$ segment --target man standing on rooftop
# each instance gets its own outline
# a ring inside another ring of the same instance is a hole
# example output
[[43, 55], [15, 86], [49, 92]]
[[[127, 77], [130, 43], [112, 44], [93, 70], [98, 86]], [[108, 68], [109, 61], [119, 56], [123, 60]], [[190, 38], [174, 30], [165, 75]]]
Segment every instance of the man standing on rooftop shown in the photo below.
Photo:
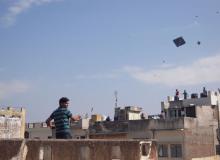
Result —
[[76, 121], [80, 119], [81, 117], [79, 115], [75, 116], [73, 116], [71, 112], [68, 110], [69, 100], [67, 97], [61, 97], [59, 101], [59, 107], [54, 111], [52, 113], [46, 121], [47, 124], [50, 128], [51, 126], [51, 121], [54, 120], [55, 127], [56, 131], [56, 138], [59, 139], [70, 139], [72, 138], [70, 128], [70, 119], [74, 121]]

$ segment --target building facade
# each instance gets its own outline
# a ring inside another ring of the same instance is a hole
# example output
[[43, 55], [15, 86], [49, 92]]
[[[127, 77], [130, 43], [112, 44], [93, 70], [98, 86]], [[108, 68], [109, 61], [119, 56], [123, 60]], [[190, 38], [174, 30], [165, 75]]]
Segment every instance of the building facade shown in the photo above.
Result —
[[[116, 123], [112, 122], [112, 124], [108, 122], [104, 122], [100, 124], [93, 125], [90, 130], [90, 135], [92, 135], [92, 138], [106, 138], [111, 137], [117, 138], [140, 139], [155, 139], [158, 144], [158, 159], [164, 160], [169, 159], [180, 159], [189, 160], [193, 158], [207, 157], [215, 155], [218, 151], [216, 149], [219, 143], [217, 137], [216, 130], [219, 125], [219, 93], [210, 91], [204, 96], [202, 93], [200, 97], [194, 95], [189, 98], [182, 99], [178, 97], [179, 98], [174, 99], [169, 97], [167, 102], [161, 102], [161, 114], [156, 116], [151, 116], [147, 119], [123, 121], [120, 121]], [[122, 127], [118, 127], [121, 125], [118, 123], [127, 124]]]
[[0, 111], [0, 139], [5, 138], [9, 138], [7, 139], [14, 138], [24, 138], [25, 126], [25, 116], [26, 112], [24, 108], [16, 108], [9, 107], [5, 108], [1, 108]]

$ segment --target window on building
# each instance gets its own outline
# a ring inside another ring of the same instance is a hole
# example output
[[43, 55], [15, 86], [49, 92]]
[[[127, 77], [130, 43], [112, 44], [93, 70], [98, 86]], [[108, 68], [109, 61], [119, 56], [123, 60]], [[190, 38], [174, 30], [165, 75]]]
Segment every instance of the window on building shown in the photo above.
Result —
[[176, 116], [176, 110], [170, 110], [170, 116], [171, 118], [175, 118]]
[[33, 123], [29, 123], [28, 126], [28, 128], [34, 128], [34, 124]]
[[180, 144], [171, 144], [170, 148], [171, 150], [171, 157], [182, 157], [182, 145]]
[[47, 126], [48, 125], [44, 122], [41, 124], [43, 128], [46, 128]]
[[186, 117], [196, 117], [196, 115], [195, 106], [188, 106], [190, 107], [186, 107]]
[[158, 147], [158, 156], [161, 157], [168, 157], [168, 145], [164, 144], [159, 144]]
[[179, 109], [178, 112], [178, 117], [181, 117], [182, 116], [181, 111], [181, 109]]
[[142, 143], [141, 146], [141, 151], [143, 156], [147, 156], [149, 153], [150, 148], [150, 144], [148, 143]]
[[24, 136], [24, 138], [29, 138], [29, 132], [27, 131], [25, 131]]
[[40, 139], [40, 137], [34, 137], [34, 139]]

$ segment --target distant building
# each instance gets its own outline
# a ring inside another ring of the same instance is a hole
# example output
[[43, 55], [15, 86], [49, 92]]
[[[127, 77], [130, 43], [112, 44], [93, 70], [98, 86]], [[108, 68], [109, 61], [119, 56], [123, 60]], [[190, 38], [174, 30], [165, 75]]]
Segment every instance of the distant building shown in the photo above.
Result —
[[5, 109], [6, 108], [1, 108], [0, 111], [0, 138], [8, 138], [6, 139], [15, 138], [24, 138], [25, 126], [25, 116], [26, 112], [24, 108], [16, 108], [8, 107]]
[[[55, 128], [52, 128], [52, 129], [47, 126], [45, 122], [39, 122], [35, 123], [26, 123], [26, 131], [25, 129], [26, 137], [24, 138], [37, 139], [48, 139], [55, 138]], [[79, 121], [75, 122], [72, 122], [70, 126], [72, 131], [72, 137], [75, 139], [84, 139], [88, 137], [88, 131], [90, 120], [89, 118], [84, 118]]]
[[[102, 139], [110, 138], [119, 139], [123, 138], [127, 139], [155, 139], [158, 144], [158, 159], [164, 160], [173, 159], [180, 159], [189, 160], [193, 158], [198, 158], [212, 156], [217, 154], [218, 142], [216, 131], [218, 127], [219, 123], [218, 116], [219, 118], [219, 93], [209, 91], [206, 97], [204, 96], [200, 97], [194, 96], [195, 94], [188, 99], [184, 99], [174, 100], [174, 98], [169, 97], [167, 102], [161, 102], [161, 113], [163, 113], [163, 116], [158, 115], [152, 116], [148, 119], [142, 120], [134, 120], [118, 121], [110, 123], [108, 122], [97, 123], [90, 128], [90, 138], [104, 138]], [[150, 118], [152, 117], [158, 117], [156, 118]]]
[[141, 119], [141, 114], [142, 108], [135, 106], [126, 106], [125, 108], [121, 108], [119, 107], [115, 108], [115, 112], [114, 119], [116, 121], [121, 121], [132, 120], [136, 120]]
[[93, 114], [91, 117], [91, 121], [94, 122], [99, 122], [104, 120], [104, 119], [103, 115], [97, 114]]
[[[26, 123], [25, 136], [25, 138], [36, 139], [49, 139], [53, 137], [53, 133], [51, 129], [52, 128], [47, 127], [47, 124], [44, 122], [37, 122], [35, 123]], [[55, 138], [55, 135], [54, 136]]]

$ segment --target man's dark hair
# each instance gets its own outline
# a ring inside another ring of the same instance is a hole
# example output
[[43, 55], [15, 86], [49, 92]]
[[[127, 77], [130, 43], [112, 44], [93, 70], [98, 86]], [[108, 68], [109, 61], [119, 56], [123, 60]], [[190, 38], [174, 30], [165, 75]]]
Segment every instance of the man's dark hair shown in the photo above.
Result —
[[66, 97], [62, 97], [61, 99], [60, 97], [59, 104], [68, 102], [70, 100]]

